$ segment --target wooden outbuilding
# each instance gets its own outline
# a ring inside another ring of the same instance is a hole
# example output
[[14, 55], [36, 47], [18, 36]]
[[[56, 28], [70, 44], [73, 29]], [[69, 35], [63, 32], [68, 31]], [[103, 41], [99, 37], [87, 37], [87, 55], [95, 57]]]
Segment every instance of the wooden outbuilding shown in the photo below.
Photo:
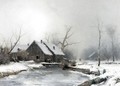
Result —
[[34, 59], [34, 61], [39, 62], [59, 62], [64, 58], [64, 54], [61, 50], [61, 49], [56, 46], [55, 45], [50, 43], [46, 43], [41, 40], [41, 42], [39, 42], [33, 41], [31, 45], [26, 49], [28, 50], [26, 50], [29, 54], [28, 53], [29, 57], [35, 58]]
[[30, 46], [28, 45], [16, 45], [12, 51], [11, 50], [10, 56], [10, 60], [13, 61], [25, 60], [29, 60], [30, 59], [26, 56], [28, 56], [28, 52], [27, 54], [26, 49]]

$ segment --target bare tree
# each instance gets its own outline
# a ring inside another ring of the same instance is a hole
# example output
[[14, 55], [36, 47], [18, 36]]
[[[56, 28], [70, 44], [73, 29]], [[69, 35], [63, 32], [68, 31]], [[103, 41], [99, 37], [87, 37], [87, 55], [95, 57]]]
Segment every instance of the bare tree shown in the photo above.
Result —
[[59, 44], [60, 46], [62, 51], [64, 51], [66, 47], [70, 46], [71, 45], [81, 43], [79, 42], [74, 42], [70, 43], [69, 41], [70, 39], [73, 35], [73, 33], [71, 33], [72, 27], [70, 26], [66, 26], [66, 31], [64, 36], [61, 41], [60, 38], [58, 38], [57, 34], [59, 33], [54, 33], [49, 35], [47, 34], [46, 33], [45, 40], [48, 42], [50, 42], [58, 46]]
[[10, 40], [11, 44], [11, 48], [9, 52], [7, 53], [10, 54], [11, 52], [18, 43], [20, 40], [22, 36], [21, 31], [21, 27], [18, 35], [18, 37], [16, 37], [16, 40], [13, 46], [12, 45], [11, 38]]
[[[9, 56], [12, 50], [14, 49], [15, 46], [17, 45], [20, 40], [23, 34], [21, 34], [21, 26], [18, 35], [16, 31], [15, 34], [13, 33], [12, 36], [9, 37], [7, 37], [7, 39], [6, 39], [3, 37], [3, 41], [2, 44], [0, 45], [0, 64], [7, 63], [10, 62], [10, 59]], [[13, 37], [15, 37], [15, 43], [13, 44]], [[13, 45], [12, 44], [13, 44]], [[10, 45], [10, 46], [9, 46]]]
[[115, 52], [114, 54], [115, 48], [114, 43], [115, 39], [114, 41], [115, 37], [115, 35], [116, 31], [115, 28], [117, 28], [113, 26], [109, 26], [108, 28], [107, 26], [107, 32], [111, 40], [111, 45], [112, 51], [113, 63], [115, 60], [115, 54], [114, 56]]
[[66, 29], [65, 35], [62, 41], [59, 41], [60, 45], [61, 43], [61, 48], [63, 52], [66, 47], [71, 45], [81, 43], [79, 42], [73, 42], [71, 43], [67, 41], [73, 36], [73, 33], [71, 33], [72, 27], [70, 26], [66, 26], [67, 30]]
[[[70, 50], [65, 47], [67, 47], [71, 45], [81, 43], [79, 42], [71, 42], [69, 41], [70, 39], [73, 35], [74, 34], [70, 31], [72, 31], [72, 27], [70, 26], [66, 26], [66, 31], [64, 37], [61, 39], [62, 38], [58, 38], [57, 34], [59, 33], [55, 33], [50, 35], [47, 34], [45, 38], [46, 41], [49, 42], [50, 42], [60, 47], [63, 52], [65, 53], [66, 57], [66, 58], [73, 59], [72, 55], [73, 57], [73, 51]], [[47, 37], [48, 36], [50, 37]], [[71, 56], [70, 57], [70, 55], [71, 55]]]
[[100, 66], [100, 60], [101, 54], [100, 49], [101, 51], [101, 36], [102, 38], [101, 31], [102, 33], [101, 28], [101, 24], [99, 20], [97, 20], [97, 24], [98, 34], [99, 35], [98, 40], [98, 66]]

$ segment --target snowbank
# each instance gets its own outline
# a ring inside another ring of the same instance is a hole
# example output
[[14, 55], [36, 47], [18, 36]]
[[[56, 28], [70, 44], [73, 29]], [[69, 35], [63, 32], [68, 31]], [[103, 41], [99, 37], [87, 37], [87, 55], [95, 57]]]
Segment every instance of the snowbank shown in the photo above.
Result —
[[[97, 77], [104, 78], [104, 77], [108, 77], [108, 79], [105, 83], [101, 83], [100, 86], [120, 86], [120, 74], [119, 76], [120, 72], [120, 62], [110, 63], [111, 64], [104, 62], [102, 62], [99, 68], [97, 65], [97, 62], [83, 62], [81, 65], [81, 62], [76, 64], [78, 65], [75, 67], [79, 68], [90, 69], [92, 71], [100, 71], [101, 75], [99, 76], [90, 75], [90, 77], [89, 75], [90, 79], [93, 79]], [[106, 70], [106, 73], [104, 73], [104, 70]], [[94, 86], [99, 86], [97, 85], [91, 85]]]
[[42, 66], [41, 64], [37, 64], [33, 62], [35, 61], [23, 61], [21, 62], [17, 63], [19, 62], [14, 63], [16, 62], [12, 62], [9, 64], [4, 65], [0, 65], [0, 76], [1, 78], [7, 76], [17, 74], [23, 71], [26, 71], [30, 69], [43, 67]]
[[20, 63], [11, 63], [7, 65], [0, 65], [0, 72], [11, 72], [23, 70], [27, 70], [29, 68], [24, 65]]

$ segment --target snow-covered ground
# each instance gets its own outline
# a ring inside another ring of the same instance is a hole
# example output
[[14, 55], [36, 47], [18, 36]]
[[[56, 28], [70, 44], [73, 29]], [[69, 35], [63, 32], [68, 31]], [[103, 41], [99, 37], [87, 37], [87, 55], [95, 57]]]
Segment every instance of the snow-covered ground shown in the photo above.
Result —
[[[76, 67], [79, 68], [90, 69], [92, 71], [100, 71], [101, 75], [100, 76], [90, 75], [89, 74], [90, 79], [92, 79], [98, 77], [102, 77], [100, 78], [104, 77], [108, 77], [108, 80], [104, 83], [102, 83], [98, 85], [92, 85], [95, 86], [120, 86], [120, 61], [119, 61], [112, 63], [113, 62], [109, 63], [104, 61], [103, 63], [102, 61], [100, 67], [97, 66], [97, 62], [85, 61], [87, 62], [78, 62]], [[103, 74], [104, 70], [106, 70], [106, 73]]]
[[35, 67], [40, 68], [38, 67], [42, 67], [42, 65], [41, 64], [37, 64], [32, 61], [24, 61], [20, 62], [19, 63], [17, 62], [12, 62], [9, 64], [4, 65], [0, 65], [0, 73], [5, 72], [14, 72], [23, 70], [27, 70], [31, 69]]
[[0, 65], [0, 72], [14, 72], [22, 70], [27, 70], [28, 68], [24, 65], [20, 63], [11, 63], [8, 65]]
[[[104, 61], [103, 63], [102, 61], [100, 67], [97, 66], [97, 62], [85, 61], [83, 62], [77, 62], [77, 66], [76, 66], [77, 68], [90, 69], [90, 71], [100, 71], [101, 75], [99, 76], [92, 75], [88, 75], [84, 74], [87, 76], [91, 79], [93, 79], [97, 77], [102, 77], [100, 78], [104, 77], [108, 77], [108, 79], [105, 83], [101, 83], [98, 85], [91, 85], [94, 86], [120, 86], [120, 61], [114, 62], [115, 63], [110, 63], [110, 64]], [[37, 64], [32, 61], [24, 61], [17, 63], [11, 62], [10, 64], [4, 65], [0, 65], [0, 73], [7, 72], [14, 72], [24, 70], [28, 70], [34, 68], [39, 68], [44, 67], [40, 64], [41, 63]], [[104, 72], [105, 69], [106, 71], [106, 73], [102, 73]], [[75, 72], [74, 70], [73, 72]]]
[[[87, 76], [82, 74], [82, 73], [74, 71], [63, 70], [60, 68], [46, 68], [44, 67], [40, 64], [36, 64], [32, 61], [22, 62], [24, 61], [17, 63], [11, 63], [8, 65], [0, 65], [0, 70], [1, 68], [0, 72], [8, 72], [13, 71], [28, 70], [28, 71], [23, 72], [17, 75], [14, 75], [3, 78], [0, 79], [0, 86], [76, 86], [87, 80], [89, 80], [89, 76], [88, 78]], [[33, 69], [31, 68], [39, 68], [39, 70], [30, 70], [28, 69]]]

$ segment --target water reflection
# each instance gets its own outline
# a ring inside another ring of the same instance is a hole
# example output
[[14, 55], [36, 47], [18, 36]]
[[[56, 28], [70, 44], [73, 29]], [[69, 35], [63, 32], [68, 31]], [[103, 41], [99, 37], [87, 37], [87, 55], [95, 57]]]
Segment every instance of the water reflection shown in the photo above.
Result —
[[14, 76], [10, 76], [2, 79], [0, 79], [0, 86], [75, 86], [88, 79], [88, 77], [84, 76], [79, 73], [75, 73], [65, 70], [64, 70], [57, 68], [42, 68], [42, 69], [31, 71], [23, 72], [19, 74]]

